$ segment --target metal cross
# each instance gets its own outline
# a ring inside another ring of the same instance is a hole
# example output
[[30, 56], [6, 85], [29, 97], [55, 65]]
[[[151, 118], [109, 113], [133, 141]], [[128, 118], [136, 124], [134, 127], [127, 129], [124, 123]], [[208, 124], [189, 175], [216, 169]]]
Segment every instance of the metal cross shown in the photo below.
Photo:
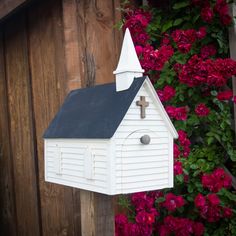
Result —
[[139, 106], [140, 106], [141, 112], [141, 117], [142, 119], [146, 117], [146, 115], [145, 111], [146, 107], [150, 106], [149, 105], [149, 104], [150, 103], [145, 101], [145, 96], [140, 96], [140, 101], [136, 101], [136, 105]]

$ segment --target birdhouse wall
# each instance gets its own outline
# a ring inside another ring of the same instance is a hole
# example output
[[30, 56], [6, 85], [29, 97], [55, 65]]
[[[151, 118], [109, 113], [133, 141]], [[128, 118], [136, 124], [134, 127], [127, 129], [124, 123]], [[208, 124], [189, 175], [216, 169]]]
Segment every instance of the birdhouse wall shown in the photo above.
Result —
[[109, 141], [105, 140], [87, 139], [46, 139], [45, 142], [45, 180], [49, 182], [55, 183], [78, 188], [92, 191], [96, 192], [105, 193], [109, 192], [110, 184], [110, 171], [108, 159], [110, 149], [109, 148]]
[[[117, 130], [113, 139], [115, 140], [116, 156], [115, 170], [116, 174], [116, 183], [115, 190], [116, 194], [121, 193], [127, 193], [160, 189], [173, 186], [173, 136], [166, 125], [162, 114], [152, 93], [148, 88], [148, 84], [145, 82], [136, 96], [123, 120]], [[146, 118], [141, 118], [140, 106], [136, 106], [136, 101], [140, 101], [140, 96], [144, 96], [149, 105], [146, 109]], [[144, 135], [149, 135], [151, 139], [150, 144], [145, 145], [140, 142], [140, 138]]]

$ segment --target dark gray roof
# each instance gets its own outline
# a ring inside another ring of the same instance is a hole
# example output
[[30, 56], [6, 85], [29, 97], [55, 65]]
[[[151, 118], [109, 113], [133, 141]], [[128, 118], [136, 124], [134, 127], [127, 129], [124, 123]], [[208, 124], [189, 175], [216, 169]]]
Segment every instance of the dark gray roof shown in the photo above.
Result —
[[141, 77], [139, 78], [135, 78], [134, 81], [129, 89], [124, 91], [116, 92], [116, 87], [115, 83], [100, 85], [93, 87], [75, 90], [69, 93], [64, 103], [44, 134], [43, 138], [111, 138], [118, 127], [131, 104], [135, 96], [144, 82], [145, 77]]

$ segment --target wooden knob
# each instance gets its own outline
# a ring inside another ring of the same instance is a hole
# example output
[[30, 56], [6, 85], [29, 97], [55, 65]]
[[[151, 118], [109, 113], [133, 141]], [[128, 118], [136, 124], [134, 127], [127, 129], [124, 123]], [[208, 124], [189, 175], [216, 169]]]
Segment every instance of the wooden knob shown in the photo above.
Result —
[[148, 145], [150, 143], [151, 139], [149, 135], [144, 135], [140, 138], [140, 142], [145, 145]]

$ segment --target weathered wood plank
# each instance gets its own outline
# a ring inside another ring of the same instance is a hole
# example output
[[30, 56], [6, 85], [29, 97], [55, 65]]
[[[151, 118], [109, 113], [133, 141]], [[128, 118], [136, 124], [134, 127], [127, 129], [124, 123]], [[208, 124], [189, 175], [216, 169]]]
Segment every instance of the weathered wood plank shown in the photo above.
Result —
[[7, 89], [5, 77], [5, 70], [4, 66], [5, 64], [4, 57], [3, 38], [1, 32], [0, 37], [0, 151], [1, 149], [0, 156], [0, 231], [2, 235], [9, 235], [16, 236], [16, 226], [17, 224], [15, 212], [14, 189], [12, 162], [9, 131], [9, 120], [7, 103], [8, 103], [7, 93]]
[[64, 43], [66, 60], [67, 86], [67, 90], [69, 91], [78, 88], [82, 87], [82, 85], [84, 77], [84, 66], [82, 58], [83, 54], [81, 57], [79, 45], [80, 44], [82, 43], [78, 41], [79, 34], [78, 36], [79, 30], [77, 20], [77, 1], [75, 0], [63, 0], [63, 14], [64, 36], [65, 40]]
[[1, 0], [0, 7], [0, 19], [1, 19], [9, 14], [17, 8], [28, 2], [30, 2], [30, 0]]
[[84, 190], [80, 190], [81, 206], [81, 235], [88, 236], [94, 236], [98, 235], [107, 236], [111, 236], [115, 235], [114, 226], [114, 201], [112, 196], [109, 196]]
[[79, 39], [81, 39], [82, 44], [78, 45], [81, 47], [80, 52], [84, 55], [83, 57], [85, 68], [84, 66], [85, 85], [90, 86], [94, 84], [102, 84], [114, 81], [114, 77], [112, 73], [114, 69], [115, 70], [119, 54], [118, 49], [120, 45], [120, 37], [117, 36], [122, 33], [113, 27], [118, 20], [119, 15], [116, 11], [116, 6], [120, 5], [118, 0], [108, 1], [109, 0], [88, 1], [82, 0], [84, 1], [78, 1], [78, 27], [80, 28], [79, 35]]
[[78, 197], [76, 191], [73, 195], [74, 189], [53, 184], [46, 183], [44, 179], [43, 141], [42, 136], [49, 123], [56, 113], [60, 105], [64, 99], [67, 87], [66, 74], [66, 66], [64, 46], [64, 38], [61, 1], [55, 0], [43, 1], [32, 6], [29, 12], [29, 35], [30, 57], [30, 63], [32, 78], [33, 102], [34, 106], [37, 143], [37, 150], [39, 158], [39, 171], [40, 193], [42, 212], [42, 221], [43, 235], [67, 235], [69, 236], [78, 235], [79, 217]]
[[[78, 17], [78, 26], [79, 30], [78, 34], [79, 38], [79, 50], [84, 67], [83, 74], [84, 78], [82, 86], [91, 86], [95, 84], [101, 84], [111, 82], [114, 80], [113, 71], [116, 67], [120, 51], [121, 39], [121, 32], [114, 28], [115, 23], [120, 19], [120, 13], [115, 9], [120, 6], [120, 2], [116, 0], [112, 1], [105, 0], [91, 1], [84, 1], [77, 1]], [[106, 236], [114, 235], [114, 200], [112, 197], [83, 190], [80, 191], [81, 207], [81, 234], [87, 236], [101, 235]]]
[[17, 231], [18, 235], [40, 235], [40, 216], [38, 201], [38, 195], [36, 170], [35, 161], [37, 158], [34, 151], [34, 142], [32, 117], [32, 113], [29, 71], [28, 62], [28, 52], [27, 37], [25, 25], [25, 19], [24, 14], [10, 19], [6, 25], [5, 40], [6, 73], [9, 103], [8, 104], [10, 124], [11, 149], [13, 161], [16, 206], [17, 224]]

